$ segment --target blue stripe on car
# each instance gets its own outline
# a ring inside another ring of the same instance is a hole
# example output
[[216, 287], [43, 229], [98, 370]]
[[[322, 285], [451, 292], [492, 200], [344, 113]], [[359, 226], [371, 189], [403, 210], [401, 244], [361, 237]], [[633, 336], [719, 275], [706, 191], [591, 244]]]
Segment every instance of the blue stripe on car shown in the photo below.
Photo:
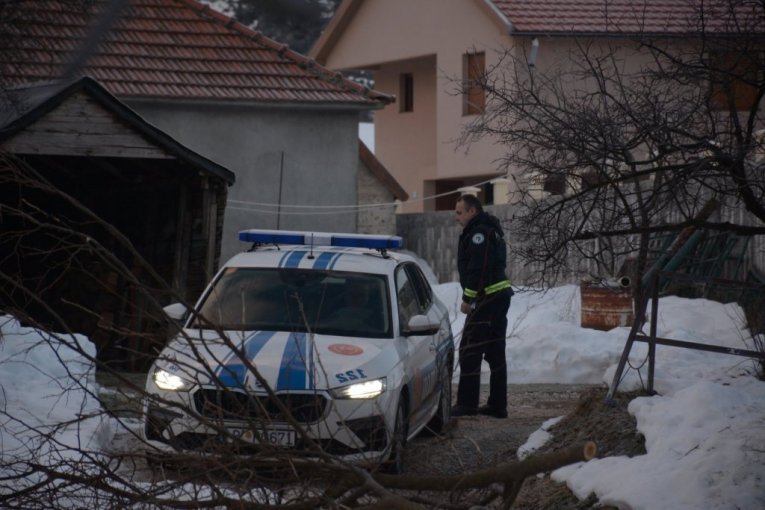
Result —
[[281, 258], [279, 261], [278, 266], [279, 268], [284, 267], [285, 262], [286, 260], [290, 255], [293, 251], [287, 251]]
[[[306, 366], [312, 364], [311, 348], [304, 333], [292, 333], [285, 346], [277, 382], [276, 390], [294, 390], [313, 389], [313, 367]], [[306, 375], [308, 371], [311, 373], [310, 377]]]
[[335, 255], [334, 253], [330, 252], [322, 252], [316, 260], [314, 264], [313, 269], [317, 269], [322, 270], [327, 268], [331, 260]]
[[299, 264], [302, 259], [308, 252], [302, 250], [298, 251], [296, 250], [290, 254], [285, 263], [284, 267], [289, 268], [296, 268]]
[[[216, 371], [216, 375], [221, 384], [226, 387], [244, 387], [247, 375], [247, 368], [239, 356], [235, 351], [228, 355], [226, 359]], [[276, 333], [272, 331], [263, 331], [254, 333], [245, 342], [242, 354], [244, 358], [252, 361], [259, 352], [273, 336]]]
[[342, 253], [337, 253], [334, 258], [331, 262], [328, 268], [328, 269], [333, 270], [337, 262], [342, 255]]

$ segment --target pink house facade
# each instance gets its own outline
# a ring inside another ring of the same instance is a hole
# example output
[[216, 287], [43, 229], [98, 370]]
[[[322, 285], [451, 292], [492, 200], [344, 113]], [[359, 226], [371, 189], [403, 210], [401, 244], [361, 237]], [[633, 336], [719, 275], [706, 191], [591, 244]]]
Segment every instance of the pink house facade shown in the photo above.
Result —
[[409, 194], [409, 199], [401, 208], [401, 212], [418, 212], [452, 207], [454, 196], [445, 196], [449, 207], [437, 207], [443, 200], [427, 198], [458, 188], [488, 181], [501, 176], [492, 163], [502, 150], [486, 142], [464, 149], [456, 149], [454, 141], [460, 136], [460, 124], [476, 114], [463, 113], [463, 99], [457, 90], [467, 55], [484, 53], [487, 66], [492, 62], [491, 50], [508, 44], [505, 16], [490, 2], [467, 0], [428, 0], [413, 2], [408, 0], [358, 1], [344, 1], [310, 55], [329, 68], [338, 70], [361, 69], [374, 71], [375, 89], [397, 95], [397, 103], [375, 113], [375, 154]]
[[[635, 48], [632, 42], [637, 34], [670, 38], [677, 44], [683, 44], [697, 35], [696, 27], [689, 22], [694, 14], [694, 3], [683, 0], [612, 0], [607, 2], [591, 0], [570, 1], [562, 0], [345, 0], [309, 54], [321, 64], [336, 70], [368, 70], [374, 73], [376, 90], [396, 96], [396, 103], [375, 113], [375, 155], [391, 172], [410, 196], [398, 212], [411, 213], [451, 209], [458, 192], [475, 192], [490, 205], [510, 202], [515, 186], [540, 186], [540, 192], [545, 193], [545, 183], [533, 183], [533, 176], [519, 176], [512, 168], [501, 172], [497, 162], [509, 148], [485, 138], [466, 146], [458, 143], [465, 125], [476, 119], [484, 107], [482, 94], [463, 93], [461, 83], [468, 83], [474, 74], [491, 70], [505, 50], [527, 59], [540, 71], [566, 65], [568, 52], [577, 44], [590, 45], [594, 48]], [[637, 69], [643, 62], [632, 50], [624, 62], [625, 69]]]

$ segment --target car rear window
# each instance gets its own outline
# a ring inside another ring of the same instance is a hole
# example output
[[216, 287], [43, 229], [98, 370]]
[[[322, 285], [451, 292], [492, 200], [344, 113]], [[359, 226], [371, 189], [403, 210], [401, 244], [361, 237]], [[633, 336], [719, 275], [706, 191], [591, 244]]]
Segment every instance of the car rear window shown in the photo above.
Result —
[[216, 281], [201, 304], [198, 317], [193, 320], [192, 327], [208, 327], [212, 324], [226, 330], [263, 330], [309, 332], [346, 336], [383, 338], [392, 336], [389, 292], [386, 278], [382, 275], [301, 269], [267, 268], [228, 268]]

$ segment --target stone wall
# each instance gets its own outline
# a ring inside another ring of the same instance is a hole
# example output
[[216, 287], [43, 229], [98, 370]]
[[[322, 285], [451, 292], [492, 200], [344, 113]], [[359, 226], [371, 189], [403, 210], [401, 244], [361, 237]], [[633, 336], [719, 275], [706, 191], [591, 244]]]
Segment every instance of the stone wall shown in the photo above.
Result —
[[387, 205], [373, 206], [377, 204], [393, 204], [395, 198], [392, 194], [372, 173], [359, 158], [358, 163], [357, 195], [360, 208], [357, 214], [357, 232], [363, 234], [371, 234], [394, 235], [396, 231], [396, 224], [395, 205]]

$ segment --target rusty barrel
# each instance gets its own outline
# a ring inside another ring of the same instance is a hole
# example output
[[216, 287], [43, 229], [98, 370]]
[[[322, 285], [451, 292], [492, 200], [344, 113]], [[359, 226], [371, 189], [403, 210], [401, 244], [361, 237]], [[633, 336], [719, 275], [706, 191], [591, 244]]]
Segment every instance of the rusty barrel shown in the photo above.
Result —
[[582, 282], [580, 286], [581, 306], [581, 327], [606, 331], [621, 326], [631, 326], [634, 320], [633, 301], [631, 289], [626, 287], [597, 285], [586, 282]]

